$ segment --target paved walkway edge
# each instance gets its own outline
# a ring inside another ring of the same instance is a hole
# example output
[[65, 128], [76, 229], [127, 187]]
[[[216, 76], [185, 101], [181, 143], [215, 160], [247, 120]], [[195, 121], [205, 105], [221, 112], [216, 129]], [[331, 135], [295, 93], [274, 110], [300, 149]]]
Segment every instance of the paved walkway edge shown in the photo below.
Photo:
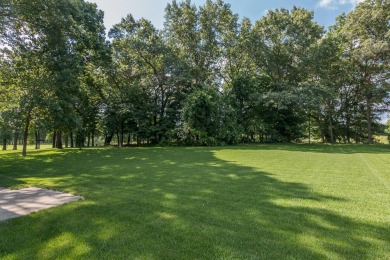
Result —
[[0, 221], [25, 215], [44, 209], [57, 206], [74, 201], [81, 200], [85, 199], [81, 196], [75, 196], [71, 194], [55, 191], [33, 187], [16, 190], [12, 190], [0, 187]]

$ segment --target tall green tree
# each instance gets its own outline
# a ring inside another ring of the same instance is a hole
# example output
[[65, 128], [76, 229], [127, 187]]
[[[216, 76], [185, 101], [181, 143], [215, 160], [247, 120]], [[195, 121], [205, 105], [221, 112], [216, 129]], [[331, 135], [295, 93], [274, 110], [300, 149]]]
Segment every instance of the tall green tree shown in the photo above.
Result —
[[366, 0], [358, 5], [353, 11], [348, 14], [342, 32], [348, 44], [345, 50], [346, 57], [351, 61], [354, 66], [354, 75], [358, 88], [364, 99], [367, 125], [367, 141], [372, 144], [373, 138], [373, 117], [379, 112], [378, 107], [388, 99], [389, 91], [390, 51], [390, 1], [386, 0]]
[[260, 84], [257, 97], [256, 105], [258, 112], [263, 114], [262, 120], [267, 132], [270, 136], [269, 140], [278, 141], [290, 141], [299, 137], [302, 133], [301, 125], [304, 120], [301, 115], [302, 109], [300, 105], [299, 93], [303, 83], [308, 80], [309, 76], [310, 59], [309, 54], [312, 47], [323, 36], [323, 28], [313, 21], [313, 13], [301, 8], [294, 7], [291, 11], [283, 9], [268, 12], [267, 15], [256, 22], [252, 30], [251, 37], [252, 41], [247, 44], [251, 59], [255, 67], [255, 76]]
[[[57, 1], [45, 0], [33, 2], [22, 0], [18, 1], [10, 1], [9, 9], [12, 16], [7, 31], [7, 43], [11, 49], [14, 61], [15, 72], [18, 72], [16, 86], [30, 90], [24, 93], [20, 107], [24, 115], [24, 148], [22, 154], [26, 155], [27, 136], [33, 110], [37, 105], [47, 107], [52, 116], [51, 118], [57, 130], [57, 147], [62, 148], [61, 129], [66, 126], [75, 112], [75, 105], [77, 104], [79, 80], [83, 67], [90, 58], [104, 46], [105, 42], [103, 19], [103, 13], [97, 9], [95, 4], [87, 3], [81, 0], [74, 1], [64, 0]], [[34, 97], [41, 99], [38, 103]]]

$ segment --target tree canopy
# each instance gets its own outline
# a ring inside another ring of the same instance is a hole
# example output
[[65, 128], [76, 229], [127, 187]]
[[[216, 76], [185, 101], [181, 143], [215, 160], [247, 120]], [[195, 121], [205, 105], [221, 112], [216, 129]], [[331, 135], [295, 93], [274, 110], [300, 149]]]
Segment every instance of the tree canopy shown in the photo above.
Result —
[[207, 0], [203, 6], [196, 6], [189, 0], [179, 2], [174, 0], [166, 6], [164, 28], [158, 29], [146, 18], [137, 20], [130, 14], [109, 30], [107, 41], [103, 24], [104, 14], [96, 5], [82, 0], [5, 0], [0, 3], [0, 135], [4, 150], [11, 141], [15, 148], [21, 138], [25, 156], [27, 143], [33, 142], [38, 149], [40, 140], [52, 138], [54, 148], [91, 146], [99, 139], [106, 145], [113, 143], [122, 146], [130, 143], [205, 145], [232, 144], [240, 142], [291, 142], [309, 138], [331, 143], [339, 142], [374, 143], [374, 134], [381, 130], [380, 116], [388, 111], [390, 80], [390, 0], [366, 0], [358, 4], [350, 13], [340, 15], [333, 26], [327, 29], [314, 22], [314, 13], [299, 7], [272, 10], [257, 21], [241, 18], [232, 11], [230, 5], [220, 0]]

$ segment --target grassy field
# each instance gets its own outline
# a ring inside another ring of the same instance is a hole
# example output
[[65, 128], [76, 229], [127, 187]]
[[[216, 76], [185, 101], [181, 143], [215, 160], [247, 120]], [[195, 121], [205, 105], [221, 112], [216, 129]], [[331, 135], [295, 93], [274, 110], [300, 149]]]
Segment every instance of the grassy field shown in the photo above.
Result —
[[0, 152], [0, 186], [15, 188], [34, 186], [73, 193], [84, 196], [85, 200], [38, 212], [27, 216], [0, 222], [0, 259], [134, 259], [287, 259], [322, 259], [326, 258], [361, 259], [390, 259], [390, 146], [384, 145], [251, 145], [216, 148], [192, 148], [178, 147], [168, 148], [78, 149], [30, 151], [28, 158], [21, 158], [19, 154], [11, 151]]

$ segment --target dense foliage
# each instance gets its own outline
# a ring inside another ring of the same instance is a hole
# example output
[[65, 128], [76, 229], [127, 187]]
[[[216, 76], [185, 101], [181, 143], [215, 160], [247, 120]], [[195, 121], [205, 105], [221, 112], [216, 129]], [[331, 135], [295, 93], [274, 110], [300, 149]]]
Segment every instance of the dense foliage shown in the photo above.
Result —
[[106, 40], [102, 13], [96, 5], [82, 0], [5, 0], [0, 3], [0, 35], [1, 47], [0, 74], [0, 134], [4, 150], [11, 140], [15, 147], [21, 137], [25, 148], [28, 141], [36, 143], [37, 149], [41, 139], [51, 137], [55, 147], [94, 145], [99, 138], [106, 145], [114, 143], [120, 146], [131, 143], [208, 145], [229, 144], [243, 142], [288, 142], [314, 138], [323, 142], [374, 142], [373, 135], [380, 129], [379, 116], [386, 112], [389, 99], [390, 39], [390, 0], [365, 0], [348, 14], [339, 16], [335, 24], [327, 30], [313, 20], [314, 13], [301, 8], [273, 10], [254, 23], [233, 13], [229, 5], [220, 0], [207, 0], [203, 6], [197, 7], [188, 0], [180, 2], [174, 1], [167, 5], [163, 30], [156, 29], [150, 21], [143, 19], [137, 20], [130, 14], [110, 29]]

